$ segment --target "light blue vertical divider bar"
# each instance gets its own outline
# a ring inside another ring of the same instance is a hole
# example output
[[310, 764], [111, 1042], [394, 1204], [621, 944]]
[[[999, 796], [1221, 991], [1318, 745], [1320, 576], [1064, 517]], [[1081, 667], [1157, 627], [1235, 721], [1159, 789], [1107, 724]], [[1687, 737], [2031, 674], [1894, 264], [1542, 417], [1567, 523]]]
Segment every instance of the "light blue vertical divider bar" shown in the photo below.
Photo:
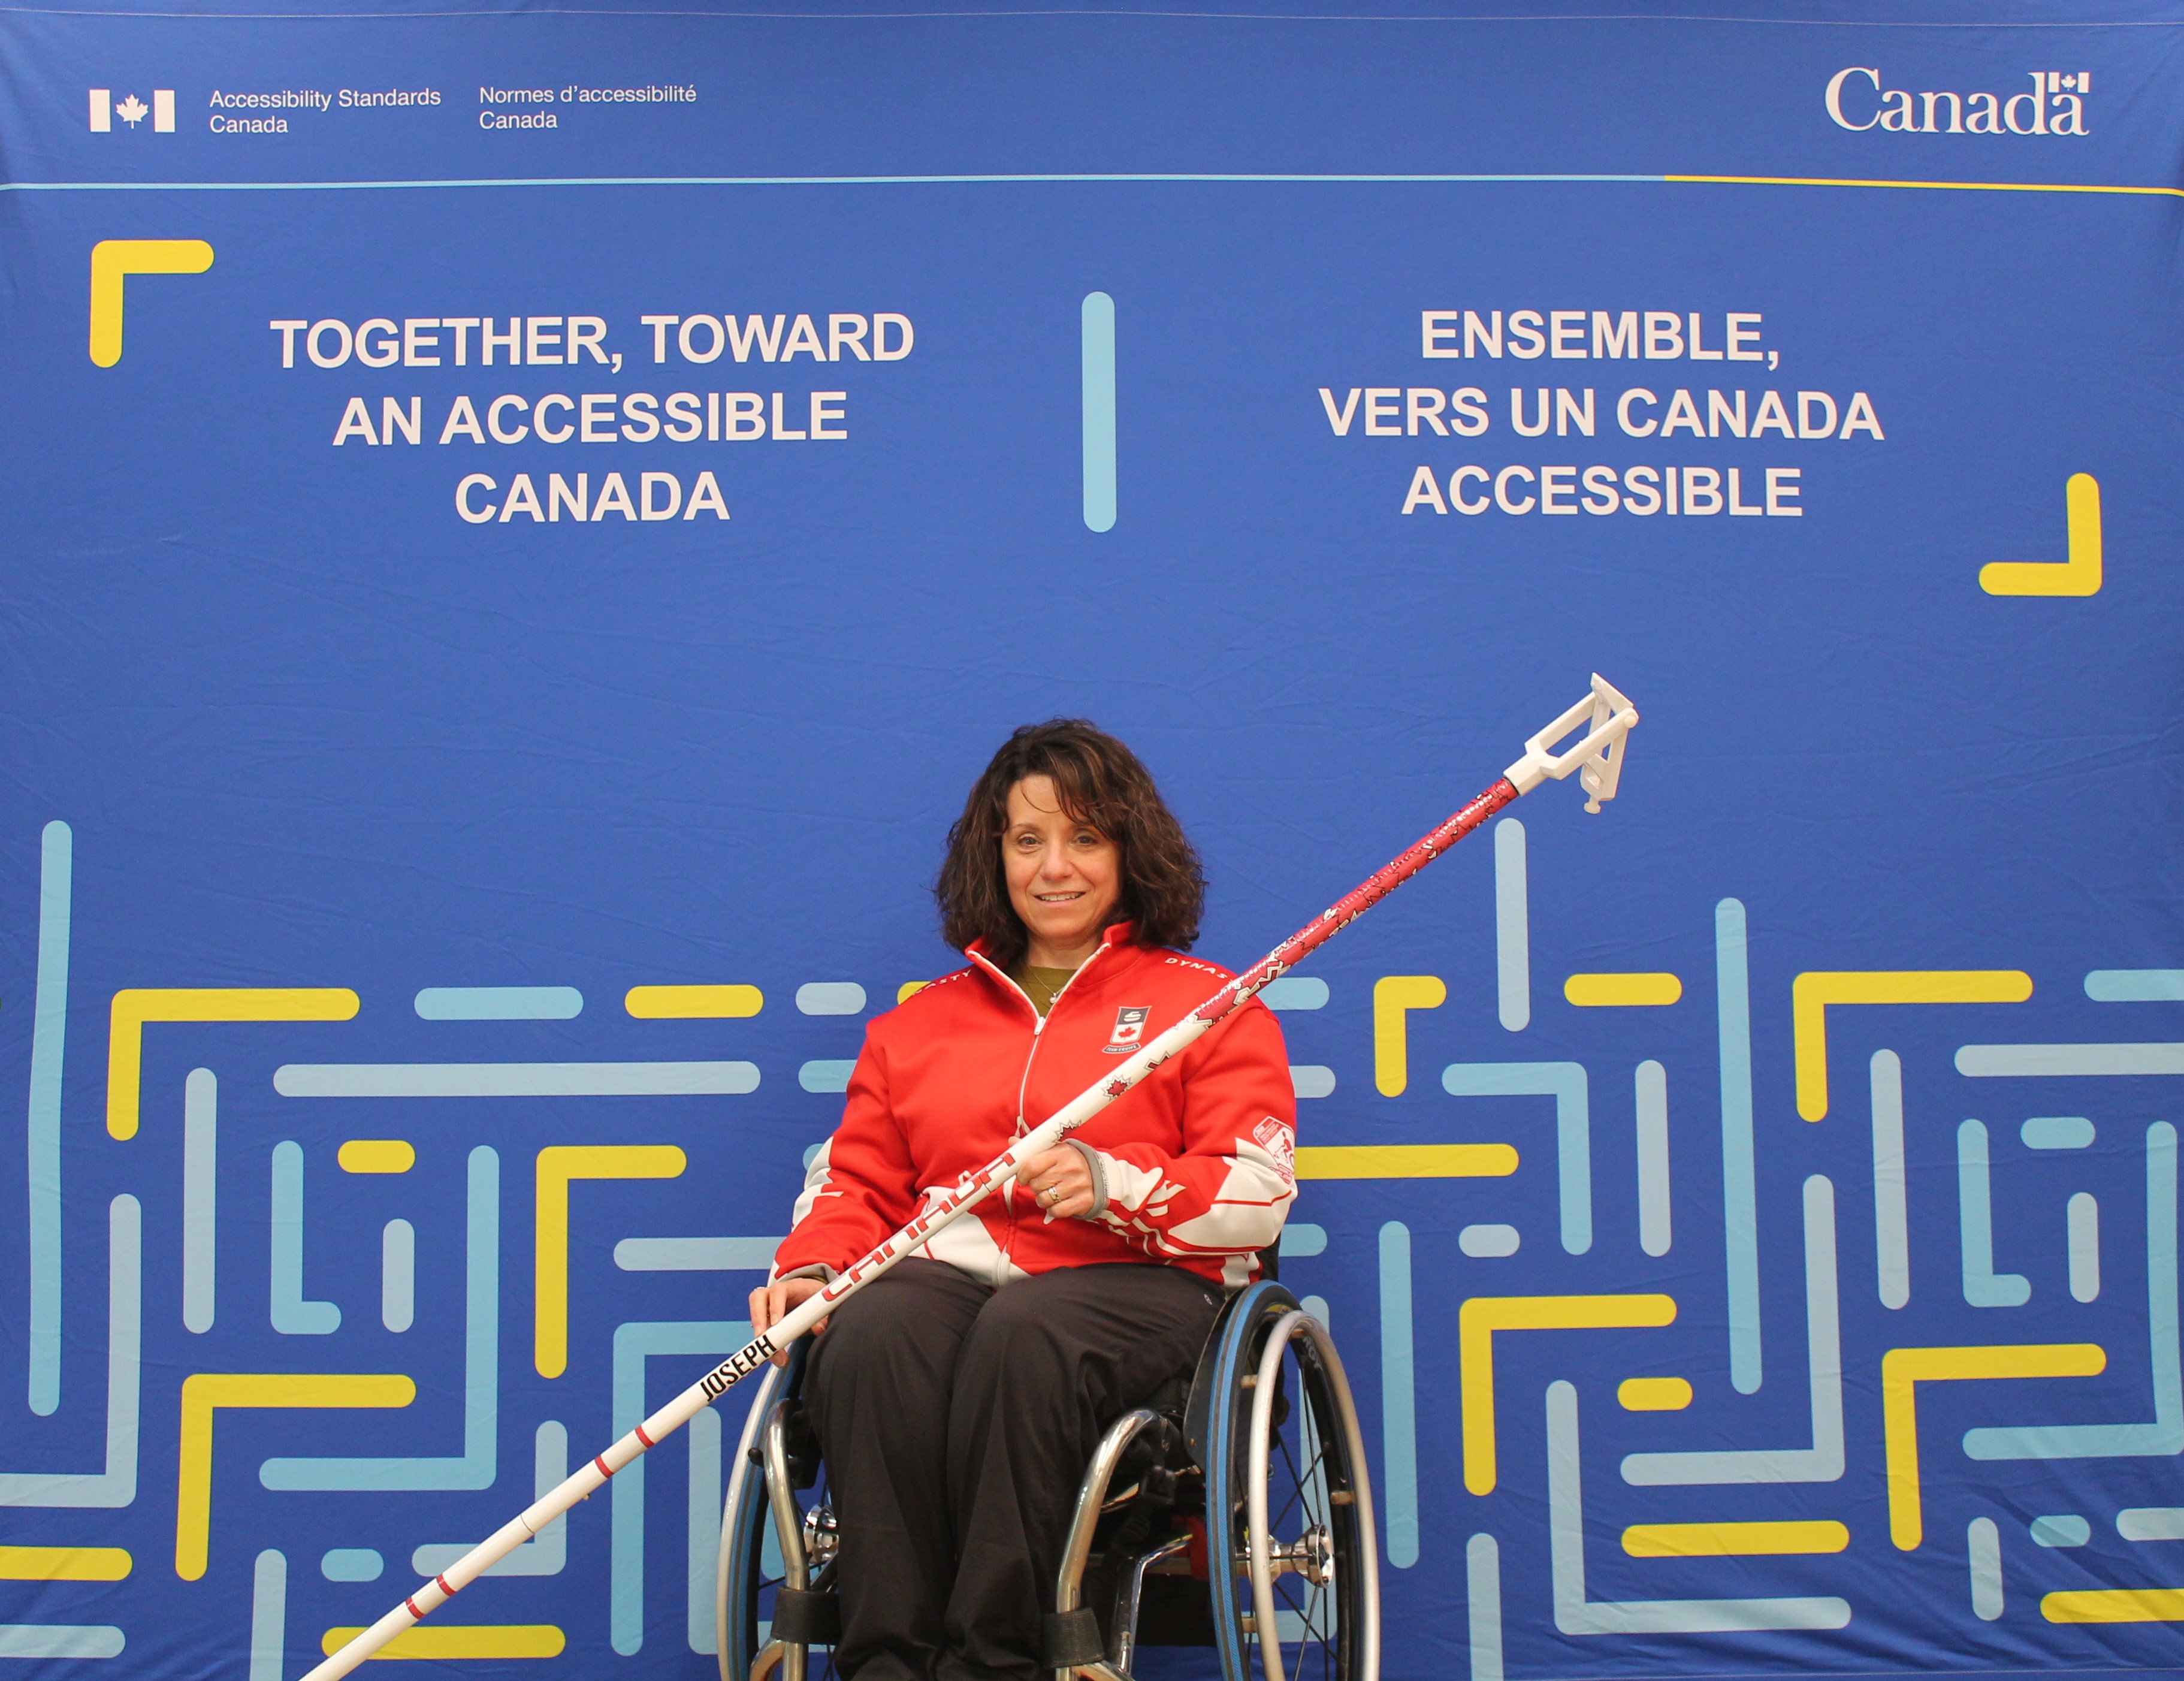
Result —
[[1753, 1393], [1761, 1388], [1763, 1375], [1757, 1221], [1747, 920], [1745, 907], [1735, 898], [1724, 898], [1716, 907], [1716, 947], [1727, 1310], [1732, 1385], [1739, 1393]]
[[101, 1472], [0, 1472], [0, 1506], [119, 1509], [131, 1505], [136, 1498], [140, 1432], [142, 1307], [142, 1210], [136, 1198], [125, 1193], [114, 1198], [109, 1206], [108, 1366], [104, 1470]]
[[1637, 1181], [1641, 1249], [1651, 1257], [1667, 1254], [1672, 1245], [1671, 1188], [1665, 1068], [1659, 1062], [1649, 1059], [1637, 1065], [1634, 1080], [1636, 1122]]
[[1494, 1535], [1481, 1532], [1470, 1537], [1466, 1547], [1468, 1618], [1470, 1681], [1504, 1681], [1502, 1606], [1498, 1544]]
[[188, 1075], [185, 1084], [182, 1206], [182, 1316], [187, 1330], [200, 1334], [211, 1330], [215, 1318], [217, 1239], [217, 1079], [210, 1069], [197, 1069]]
[[285, 1650], [287, 1561], [281, 1551], [270, 1549], [259, 1552], [254, 1564], [249, 1644], [248, 1681], [281, 1681]]
[[723, 1494], [722, 1473], [721, 1418], [716, 1408], [706, 1407], [693, 1416], [685, 1428], [689, 1460], [687, 1511], [688, 1542], [687, 1640], [692, 1653], [710, 1656], [716, 1652], [714, 1606]]
[[270, 1239], [270, 1315], [274, 1330], [286, 1335], [325, 1335], [337, 1331], [343, 1320], [339, 1308], [332, 1303], [307, 1299], [303, 1295], [304, 1238], [304, 1157], [300, 1144], [286, 1140], [275, 1147], [271, 1159]]
[[1112, 529], [1117, 520], [1117, 413], [1114, 302], [1109, 294], [1096, 290], [1084, 298], [1081, 312], [1083, 438], [1083, 514], [1087, 528], [1099, 533]]
[[1884, 1307], [1901, 1310], [1910, 1299], [1910, 1268], [1908, 1230], [1908, 1181], [1903, 1134], [1901, 1064], [1894, 1051], [1876, 1051], [1870, 1061], [1871, 1125], [1878, 1293]]
[[[617, 1440], [642, 1422], [645, 1416], [646, 1360], [654, 1356], [726, 1354], [743, 1347], [752, 1335], [749, 1321], [630, 1321], [615, 1327], [612, 1346], [612, 1416]], [[610, 1486], [610, 1632], [612, 1648], [620, 1656], [633, 1656], [642, 1650], [644, 1634], [644, 1557], [645, 1459], [641, 1456], [616, 1474]], [[720, 1507], [716, 1437], [713, 1521], [717, 1527]], [[710, 1640], [710, 1578], [707, 1583], [707, 1639]]]
[[2021, 1275], [1994, 1272], [1988, 1133], [1981, 1122], [1969, 1119], [1960, 1125], [1957, 1136], [1962, 1283], [1965, 1302], [1975, 1307], [2014, 1307], [2025, 1304], [2032, 1294], [2029, 1280]]
[[464, 1360], [464, 1443], [461, 1455], [449, 1457], [276, 1457], [262, 1463], [260, 1483], [268, 1489], [293, 1491], [349, 1491], [477, 1490], [492, 1487], [495, 1479], [498, 1421], [499, 1187], [499, 1157], [490, 1147], [473, 1148], [467, 1159]]
[[1982, 1516], [1971, 1520], [1966, 1533], [1970, 1596], [1974, 1614], [1982, 1621], [1993, 1622], [2001, 1617], [2005, 1607], [2002, 1560], [1998, 1528], [1992, 1518]]
[[2080, 1192], [2068, 1200], [2066, 1219], [2069, 1281], [2071, 1297], [2081, 1303], [2090, 1303], [2098, 1298], [2100, 1287], [2099, 1221], [2098, 1200], [2090, 1193]]
[[29, 1225], [28, 1404], [33, 1413], [48, 1416], [58, 1408], [62, 1321], [60, 1131], [72, 891], [72, 830], [58, 820], [46, 824], [42, 835], [39, 932], [27, 1120]]
[[382, 1314], [383, 1326], [393, 1332], [406, 1332], [414, 1322], [415, 1300], [415, 1230], [408, 1220], [398, 1219], [387, 1222], [382, 1232]]
[[2180, 1362], [2177, 1175], [2178, 1134], [2172, 1123], [2153, 1123], [2147, 1133], [2148, 1321], [2154, 1420], [2144, 1422], [1977, 1427], [1966, 1431], [1963, 1443], [1965, 1454], [1974, 1460], [2029, 1460], [2170, 1455], [2184, 1453], [2184, 1362]]
[[1411, 1237], [1404, 1223], [1391, 1220], [1381, 1226], [1379, 1238], [1384, 1458], [1388, 1560], [1396, 1567], [1408, 1568], [1419, 1555]]
[[1500, 1024], [1511, 1031], [1523, 1030], [1529, 1024], [1530, 1014], [1528, 883], [1525, 832], [1520, 820], [1504, 818], [1494, 829], [1495, 881], [1498, 1006]]

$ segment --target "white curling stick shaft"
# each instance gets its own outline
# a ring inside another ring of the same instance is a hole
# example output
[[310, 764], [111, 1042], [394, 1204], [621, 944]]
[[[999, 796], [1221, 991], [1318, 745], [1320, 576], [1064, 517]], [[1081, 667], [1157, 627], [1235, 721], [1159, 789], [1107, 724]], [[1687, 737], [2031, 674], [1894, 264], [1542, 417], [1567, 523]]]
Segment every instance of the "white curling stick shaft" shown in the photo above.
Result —
[[[1622, 742], [1638, 717], [1624, 697], [1596, 676], [1593, 694], [1527, 745], [1527, 757], [1418, 842], [1295, 933], [1000, 1154], [931, 1203], [915, 1220], [893, 1235], [439, 1575], [433, 1578], [307, 1673], [303, 1681], [338, 1681], [670, 1434], [944, 1227], [971, 1211], [1028, 1158], [1042, 1153], [1100, 1113], [1498, 811], [1545, 779], [1605, 764], [1619, 773]], [[1546, 751], [1591, 713], [1586, 737], [1559, 756]], [[1603, 791], [1585, 785], [1599, 799], [1613, 797], [1613, 776]]]

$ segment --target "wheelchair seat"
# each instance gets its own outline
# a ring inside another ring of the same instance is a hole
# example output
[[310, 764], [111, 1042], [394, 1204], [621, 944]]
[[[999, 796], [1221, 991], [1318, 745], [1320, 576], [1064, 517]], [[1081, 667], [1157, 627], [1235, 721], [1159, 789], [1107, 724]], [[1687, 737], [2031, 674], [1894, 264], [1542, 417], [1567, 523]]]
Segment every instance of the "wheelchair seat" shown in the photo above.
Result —
[[[1199, 1360], [1106, 1430], [1083, 1478], [1042, 1638], [1042, 1661], [1059, 1680], [1128, 1681], [1134, 1654], [1144, 1646], [1212, 1646], [1224, 1681], [1378, 1681], [1377, 1542], [1362, 1441], [1352, 1399], [1331, 1338], [1278, 1280], [1264, 1277], [1225, 1302]], [[800, 1400], [806, 1338], [758, 1380], [725, 1494], [715, 1623], [722, 1681], [807, 1681], [811, 1660], [838, 1638], [833, 1523], [819, 1446]]]

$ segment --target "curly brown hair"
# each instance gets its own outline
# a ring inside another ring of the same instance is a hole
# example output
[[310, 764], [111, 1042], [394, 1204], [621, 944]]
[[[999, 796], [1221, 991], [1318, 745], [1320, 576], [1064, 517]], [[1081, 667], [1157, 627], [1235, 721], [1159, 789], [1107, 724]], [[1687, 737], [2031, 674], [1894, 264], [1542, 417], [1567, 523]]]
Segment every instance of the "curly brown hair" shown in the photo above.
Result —
[[970, 791], [961, 816], [949, 832], [946, 854], [933, 890], [941, 913], [944, 938], [959, 950], [983, 939], [984, 956], [1005, 970], [1017, 963], [1028, 944], [1028, 934], [1010, 901], [1000, 859], [1009, 791], [1019, 782], [1035, 774], [1050, 778], [1066, 813], [1116, 842], [1120, 854], [1121, 891], [1111, 921], [1130, 920], [1137, 943], [1187, 951], [1197, 937], [1206, 885], [1200, 859], [1142, 763], [1125, 744], [1084, 719], [1059, 718], [1018, 728], [994, 757]]

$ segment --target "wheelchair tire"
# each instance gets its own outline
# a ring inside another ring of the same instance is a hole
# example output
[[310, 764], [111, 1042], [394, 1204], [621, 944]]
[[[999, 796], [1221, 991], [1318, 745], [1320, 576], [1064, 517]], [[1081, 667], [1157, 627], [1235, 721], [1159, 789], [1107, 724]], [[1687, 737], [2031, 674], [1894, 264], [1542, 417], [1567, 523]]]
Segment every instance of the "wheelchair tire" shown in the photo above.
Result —
[[1263, 1282], [1243, 1292], [1225, 1316], [1194, 1405], [1194, 1435], [1206, 1476], [1208, 1572], [1215, 1638], [1224, 1681], [1377, 1681], [1379, 1654], [1377, 1543], [1362, 1436], [1344, 1371], [1325, 1332], [1279, 1283]]
[[716, 1651], [721, 1681], [751, 1681], [764, 1647], [760, 1639], [759, 1604], [762, 1554], [770, 1518], [764, 1473], [755, 1457], [765, 1417], [784, 1390], [787, 1372], [769, 1365], [753, 1385], [747, 1416], [728, 1471], [718, 1556], [715, 1604]]

